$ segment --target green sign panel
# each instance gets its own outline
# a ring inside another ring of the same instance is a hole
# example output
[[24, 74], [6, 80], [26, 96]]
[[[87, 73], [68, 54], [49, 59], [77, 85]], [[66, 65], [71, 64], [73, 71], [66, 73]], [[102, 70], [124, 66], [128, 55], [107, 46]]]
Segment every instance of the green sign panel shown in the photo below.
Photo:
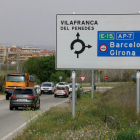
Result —
[[110, 41], [110, 39], [114, 40], [114, 33], [100, 33], [99, 36], [100, 36], [100, 40], [103, 39], [104, 40], [109, 39]]

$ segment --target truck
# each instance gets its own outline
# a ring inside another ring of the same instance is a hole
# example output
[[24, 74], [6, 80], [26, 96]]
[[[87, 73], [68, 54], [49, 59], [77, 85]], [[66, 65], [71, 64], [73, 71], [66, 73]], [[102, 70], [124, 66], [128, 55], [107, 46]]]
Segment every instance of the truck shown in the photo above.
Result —
[[34, 87], [35, 81], [35, 80], [34, 76], [30, 75], [27, 73], [8, 73], [5, 77], [4, 75], [5, 85], [5, 92], [6, 100], [9, 100], [9, 96], [10, 98], [13, 92], [16, 87]]

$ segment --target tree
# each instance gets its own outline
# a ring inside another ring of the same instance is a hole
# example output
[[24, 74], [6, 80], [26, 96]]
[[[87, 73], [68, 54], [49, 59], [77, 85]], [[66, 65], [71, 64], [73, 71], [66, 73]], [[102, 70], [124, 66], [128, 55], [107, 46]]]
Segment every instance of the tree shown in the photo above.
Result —
[[61, 81], [64, 80], [62, 81], [65, 81], [67, 77], [65, 73], [63, 72], [65, 71], [57, 71], [56, 73], [52, 73], [50, 77], [50, 81], [54, 81], [52, 82], [56, 83], [60, 82], [60, 78], [59, 80], [59, 77], [62, 76], [62, 80]]
[[[54, 77], [58, 75], [61, 76], [63, 76], [63, 80], [65, 80], [65, 77], [69, 77], [70, 75], [70, 70], [56, 70], [55, 67], [55, 57], [53, 54], [52, 56], [44, 57], [32, 57], [28, 59], [28, 60], [24, 62], [24, 72], [29, 73], [31, 75], [35, 74], [40, 80], [42, 82], [49, 81], [57, 81], [59, 80], [59, 76], [57, 80], [55, 80], [55, 78]], [[63, 72], [61, 73], [56, 73], [58, 72]], [[60, 74], [62, 75], [59, 75]]]

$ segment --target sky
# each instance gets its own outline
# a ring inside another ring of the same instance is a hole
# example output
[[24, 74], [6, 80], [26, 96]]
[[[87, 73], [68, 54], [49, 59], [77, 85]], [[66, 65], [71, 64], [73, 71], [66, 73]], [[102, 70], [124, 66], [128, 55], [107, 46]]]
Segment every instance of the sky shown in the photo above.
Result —
[[0, 45], [16, 45], [21, 46], [25, 45], [32, 46], [41, 46], [42, 48], [46, 48], [50, 50], [55, 50], [56, 44], [56, 15], [59, 14], [71, 14], [74, 12], [77, 14], [123, 14], [138, 13], [139, 10], [140, 12], [140, 0], [68, 0], [15, 0], [0, 0], [0, 11], [1, 9], [0, 16]]

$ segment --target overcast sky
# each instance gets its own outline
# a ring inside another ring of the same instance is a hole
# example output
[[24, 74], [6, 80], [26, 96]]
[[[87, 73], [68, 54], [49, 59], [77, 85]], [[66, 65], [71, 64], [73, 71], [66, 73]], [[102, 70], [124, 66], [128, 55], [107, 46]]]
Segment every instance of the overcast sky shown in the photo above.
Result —
[[68, 0], [14, 0], [0, 0], [0, 45], [10, 43], [8, 44], [19, 45], [42, 45], [49, 46], [53, 47], [50, 49], [54, 50], [56, 45], [56, 14], [71, 14], [76, 11], [76, 14], [94, 14], [101, 13], [105, 14], [111, 13], [109, 14], [116, 13], [138, 13], [139, 10], [140, 12], [140, 0]]

